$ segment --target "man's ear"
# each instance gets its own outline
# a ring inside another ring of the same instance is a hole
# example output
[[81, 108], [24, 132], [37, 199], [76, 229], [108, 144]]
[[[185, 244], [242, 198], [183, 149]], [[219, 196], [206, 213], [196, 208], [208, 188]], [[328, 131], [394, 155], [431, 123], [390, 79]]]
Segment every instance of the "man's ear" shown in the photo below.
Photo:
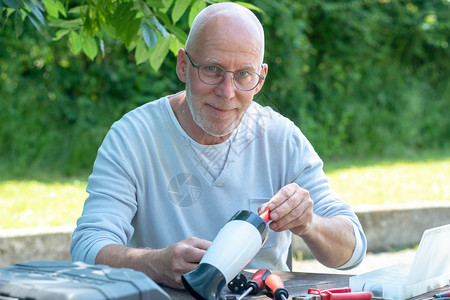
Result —
[[176, 70], [178, 78], [183, 82], [186, 83], [187, 69], [187, 63], [185, 58], [185, 56], [186, 58], [184, 49], [180, 48], [178, 51], [177, 60]]
[[261, 80], [260, 81], [257, 86], [253, 91], [254, 91], [254, 95], [255, 95], [261, 90], [263, 85], [264, 85], [265, 79], [267, 77], [268, 69], [268, 65], [266, 64], [262, 64], [261, 73], [260, 71], [260, 76], [262, 76], [265, 78]]

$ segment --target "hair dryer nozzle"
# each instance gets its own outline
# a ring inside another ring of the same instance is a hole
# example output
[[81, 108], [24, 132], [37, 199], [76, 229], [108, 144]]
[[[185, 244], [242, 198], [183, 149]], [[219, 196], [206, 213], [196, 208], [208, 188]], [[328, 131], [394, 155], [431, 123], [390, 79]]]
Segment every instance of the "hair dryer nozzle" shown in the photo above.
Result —
[[197, 268], [190, 272], [182, 275], [182, 282], [187, 291], [194, 297], [197, 299], [218, 299], [221, 291], [226, 283], [225, 277], [223, 275], [217, 268], [209, 264], [205, 263], [201, 263]]
[[194, 270], [182, 275], [182, 281], [185, 287], [191, 295], [197, 299], [206, 299], [211, 300], [218, 299], [221, 291], [225, 285], [229, 282], [243, 269], [258, 252], [266, 240], [268, 233], [268, 227], [264, 220], [256, 214], [250, 211], [243, 210], [236, 213], [221, 229], [201, 260], [199, 266]]

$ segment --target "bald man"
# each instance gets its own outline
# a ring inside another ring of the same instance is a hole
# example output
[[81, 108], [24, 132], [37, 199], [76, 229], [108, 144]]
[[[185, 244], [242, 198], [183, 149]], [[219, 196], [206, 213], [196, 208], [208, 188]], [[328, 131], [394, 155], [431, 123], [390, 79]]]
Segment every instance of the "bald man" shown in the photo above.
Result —
[[261, 24], [252, 12], [238, 4], [222, 3], [208, 6], [196, 17], [184, 49], [179, 49], [176, 70], [179, 79], [186, 84], [186, 90], [148, 103], [130, 112], [112, 126], [99, 150], [87, 188], [89, 194], [73, 235], [71, 247], [72, 260], [140, 270], [158, 283], [182, 289], [181, 275], [195, 269], [220, 229], [238, 210], [262, 211], [268, 205], [271, 219], [269, 237], [263, 247], [247, 267], [257, 269], [288, 270], [286, 263], [292, 234], [300, 236], [310, 248], [314, 256], [326, 266], [347, 269], [358, 265], [365, 256], [366, 240], [360, 224], [352, 209], [332, 191], [322, 168], [322, 162], [298, 127], [289, 120], [270, 109], [253, 102], [254, 96], [262, 89], [269, 67], [263, 63], [264, 49], [264, 34]]

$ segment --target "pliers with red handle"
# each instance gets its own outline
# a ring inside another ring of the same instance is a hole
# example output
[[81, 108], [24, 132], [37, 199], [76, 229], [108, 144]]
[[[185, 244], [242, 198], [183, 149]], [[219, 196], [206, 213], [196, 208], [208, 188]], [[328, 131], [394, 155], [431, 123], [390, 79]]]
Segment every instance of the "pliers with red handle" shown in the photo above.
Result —
[[336, 288], [320, 290], [316, 289], [308, 289], [308, 295], [302, 295], [293, 297], [293, 300], [369, 300], [372, 298], [372, 294], [369, 292], [351, 292], [351, 290], [348, 286], [343, 288]]

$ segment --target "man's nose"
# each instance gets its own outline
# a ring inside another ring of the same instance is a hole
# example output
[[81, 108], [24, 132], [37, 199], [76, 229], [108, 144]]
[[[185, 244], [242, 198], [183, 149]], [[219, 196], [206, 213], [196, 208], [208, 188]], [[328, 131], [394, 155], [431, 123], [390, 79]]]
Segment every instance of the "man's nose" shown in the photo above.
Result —
[[226, 72], [225, 77], [220, 84], [217, 85], [216, 92], [217, 94], [225, 99], [230, 99], [234, 97], [235, 95], [235, 90], [236, 88], [234, 84], [233, 73], [231, 72]]

